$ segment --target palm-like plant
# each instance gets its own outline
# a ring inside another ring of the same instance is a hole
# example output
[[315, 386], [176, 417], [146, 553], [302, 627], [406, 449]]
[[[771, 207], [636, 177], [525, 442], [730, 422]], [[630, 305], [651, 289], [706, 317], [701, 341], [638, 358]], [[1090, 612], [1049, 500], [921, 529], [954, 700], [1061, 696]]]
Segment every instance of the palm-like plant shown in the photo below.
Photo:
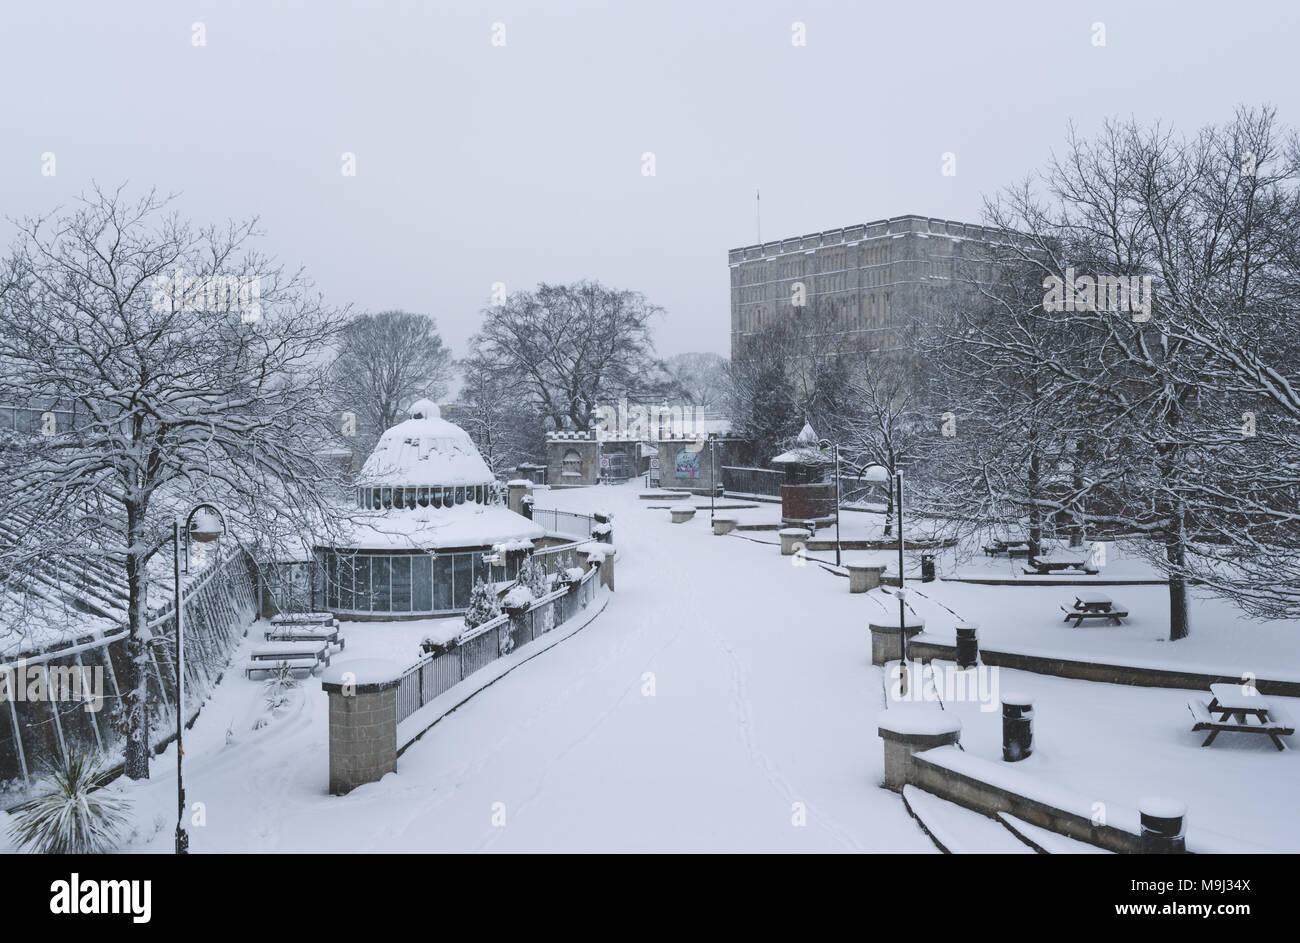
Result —
[[38, 786], [41, 791], [32, 799], [11, 810], [10, 837], [20, 849], [49, 854], [82, 854], [105, 853], [115, 849], [127, 824], [128, 800], [98, 787], [96, 781], [103, 771], [101, 760], [87, 752], [71, 750], [50, 767]]

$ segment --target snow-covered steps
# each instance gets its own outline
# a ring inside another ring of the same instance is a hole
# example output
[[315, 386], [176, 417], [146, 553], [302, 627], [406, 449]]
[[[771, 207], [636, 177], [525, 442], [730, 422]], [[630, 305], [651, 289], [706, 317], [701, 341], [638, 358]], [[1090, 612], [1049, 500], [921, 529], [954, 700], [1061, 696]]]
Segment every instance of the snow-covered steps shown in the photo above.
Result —
[[1041, 852], [1052, 854], [1112, 854], [1113, 852], [1032, 824], [1000, 811], [999, 818], [1007, 828]]
[[955, 854], [1034, 854], [1034, 849], [997, 821], [910, 785], [903, 787], [903, 800], [909, 811], [944, 852]]

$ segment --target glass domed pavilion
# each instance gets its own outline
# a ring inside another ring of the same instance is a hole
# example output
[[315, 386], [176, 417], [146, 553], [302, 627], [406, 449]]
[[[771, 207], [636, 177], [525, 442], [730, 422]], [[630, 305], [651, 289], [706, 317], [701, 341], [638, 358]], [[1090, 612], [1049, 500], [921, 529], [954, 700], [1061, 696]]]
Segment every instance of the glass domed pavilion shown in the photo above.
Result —
[[543, 537], [544, 529], [500, 503], [493, 486], [495, 478], [464, 430], [440, 417], [437, 405], [422, 399], [410, 407], [410, 418], [385, 431], [364, 465], [356, 483], [357, 509], [345, 523], [342, 537], [329, 546], [315, 548], [320, 603], [343, 619], [396, 619], [451, 614], [465, 610], [474, 582], [512, 579], [522, 553], [501, 552], [531, 550], [533, 540]]

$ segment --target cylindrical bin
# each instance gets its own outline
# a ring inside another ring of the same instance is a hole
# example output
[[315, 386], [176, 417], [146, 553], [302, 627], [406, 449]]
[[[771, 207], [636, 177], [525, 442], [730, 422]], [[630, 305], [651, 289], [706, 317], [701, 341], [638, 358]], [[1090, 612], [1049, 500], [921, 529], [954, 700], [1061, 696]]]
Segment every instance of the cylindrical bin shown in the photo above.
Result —
[[922, 554], [921, 559], [921, 566], [922, 582], [933, 582], [936, 578], [936, 573], [935, 558], [934, 554]]
[[975, 667], [978, 663], [979, 653], [977, 632], [978, 624], [964, 623], [956, 626], [956, 660], [958, 668], [963, 669]]
[[1003, 759], [1008, 762], [1021, 761], [1032, 753], [1032, 732], [1033, 710], [1032, 698], [1009, 694], [1002, 697], [1003, 726]]
[[1140, 820], [1140, 852], [1144, 854], [1186, 854], [1184, 831], [1185, 827], [1186, 805], [1176, 800], [1152, 797], [1142, 799], [1139, 804]]

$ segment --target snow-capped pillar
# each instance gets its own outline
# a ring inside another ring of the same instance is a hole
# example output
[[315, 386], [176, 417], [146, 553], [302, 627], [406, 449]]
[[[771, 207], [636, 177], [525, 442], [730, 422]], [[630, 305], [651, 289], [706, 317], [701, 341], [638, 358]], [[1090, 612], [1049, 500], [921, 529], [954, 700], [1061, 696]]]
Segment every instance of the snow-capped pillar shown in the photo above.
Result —
[[610, 544], [595, 542], [590, 542], [580, 546], [577, 551], [585, 555], [585, 570], [594, 565], [600, 569], [600, 584], [614, 592], [614, 560], [617, 554], [616, 549]]
[[779, 530], [779, 536], [781, 544], [781, 555], [788, 556], [796, 554], [808, 539], [809, 533], [805, 528], [792, 527]]
[[878, 733], [884, 744], [885, 787], [899, 791], [911, 781], [912, 758], [915, 754], [939, 747], [958, 743], [960, 739], [961, 723], [951, 711], [912, 709], [905, 707], [881, 711], [878, 715]]
[[507, 485], [508, 493], [508, 505], [510, 510], [523, 515], [523, 500], [530, 490], [532, 483], [524, 479], [514, 479], [509, 481]]
[[[872, 652], [872, 664], [879, 666], [902, 659], [902, 646], [899, 622], [895, 621], [891, 623], [869, 623]], [[904, 629], [909, 640], [924, 629], [924, 621], [919, 619], [905, 623]]]
[[849, 592], [855, 594], [864, 593], [877, 588], [881, 585], [885, 565], [877, 565], [847, 564], [846, 568], [849, 574]]
[[401, 670], [387, 661], [362, 659], [327, 668], [322, 678], [322, 687], [329, 699], [329, 790], [331, 794], [342, 795], [363, 784], [377, 781], [396, 768], [397, 740], [397, 692]]
[[527, 598], [515, 597], [513, 592], [502, 602], [502, 611], [508, 618], [508, 625], [501, 627], [509, 633], [510, 642], [509, 646], [502, 646], [503, 653], [525, 644], [531, 640], [528, 622], [528, 613], [532, 602], [531, 595]]
[[590, 536], [594, 539], [607, 544], [612, 543], [612, 514], [608, 512], [596, 511], [593, 515], [594, 525]]
[[725, 535], [731, 533], [737, 527], [737, 520], [733, 518], [715, 517], [713, 524], [713, 535]]

